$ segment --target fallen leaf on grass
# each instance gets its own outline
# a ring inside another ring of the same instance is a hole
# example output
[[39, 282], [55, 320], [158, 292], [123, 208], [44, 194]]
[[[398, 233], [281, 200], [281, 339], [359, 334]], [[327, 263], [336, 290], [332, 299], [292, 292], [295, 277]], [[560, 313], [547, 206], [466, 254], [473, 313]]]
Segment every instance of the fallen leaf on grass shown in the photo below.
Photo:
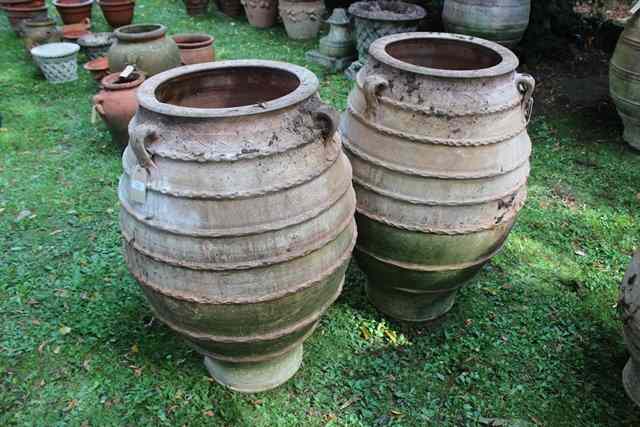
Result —
[[203, 411], [203, 415], [208, 417], [212, 417], [214, 416], [214, 412], [210, 410], [206, 410], [208, 411]]
[[363, 326], [360, 327], [361, 334], [363, 338], [363, 339], [368, 340], [370, 337], [371, 336], [367, 328]]
[[41, 353], [45, 350], [44, 349], [48, 343], [48, 341], [43, 341], [38, 347], [37, 351], [40, 353]]
[[67, 326], [62, 326], [59, 330], [60, 334], [62, 335], [66, 335], [70, 333], [71, 332], [71, 328]]
[[20, 211], [18, 215], [16, 217], [14, 221], [17, 223], [31, 216], [32, 214], [32, 212], [30, 210], [26, 209], [21, 211]]
[[577, 255], [583, 257], [587, 255], [584, 251], [580, 250], [576, 250], [575, 253]]

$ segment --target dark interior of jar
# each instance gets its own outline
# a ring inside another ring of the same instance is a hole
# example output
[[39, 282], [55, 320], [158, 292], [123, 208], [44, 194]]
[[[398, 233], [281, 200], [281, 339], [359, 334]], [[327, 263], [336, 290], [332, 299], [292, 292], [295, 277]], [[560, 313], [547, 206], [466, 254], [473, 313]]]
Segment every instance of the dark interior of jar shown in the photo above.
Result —
[[161, 26], [159, 25], [133, 25], [128, 27], [122, 28], [119, 31], [126, 34], [136, 34], [145, 33], [153, 31], [155, 31], [161, 28]]
[[488, 68], [498, 65], [502, 60], [501, 55], [489, 48], [474, 43], [457, 40], [426, 38], [403, 40], [388, 44], [385, 51], [392, 57], [403, 62], [422, 67], [445, 70], [475, 70]]
[[294, 91], [300, 84], [299, 79], [292, 73], [279, 69], [263, 67], [227, 67], [190, 73], [169, 80], [159, 85], [155, 93], [156, 98], [160, 102], [177, 106], [195, 108], [231, 108], [259, 104], [282, 97]]

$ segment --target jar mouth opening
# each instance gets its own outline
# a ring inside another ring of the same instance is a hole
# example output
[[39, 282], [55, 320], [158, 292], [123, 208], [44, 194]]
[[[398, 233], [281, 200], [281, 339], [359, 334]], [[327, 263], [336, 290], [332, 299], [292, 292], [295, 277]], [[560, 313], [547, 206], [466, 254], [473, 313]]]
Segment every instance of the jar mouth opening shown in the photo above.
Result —
[[140, 105], [147, 109], [163, 114], [184, 117], [228, 117], [258, 114], [285, 108], [305, 100], [316, 92], [319, 84], [316, 76], [300, 66], [272, 61], [248, 60], [238, 60], [198, 64], [176, 68], [156, 75], [143, 84], [138, 93]]
[[518, 59], [510, 50], [496, 43], [482, 39], [468, 36], [443, 33], [406, 33], [384, 37], [377, 40], [370, 46], [370, 54], [379, 61], [388, 65], [418, 74], [440, 77], [465, 78], [493, 77], [514, 71], [518, 65]]
[[128, 41], [139, 41], [159, 38], [165, 35], [167, 28], [161, 24], [133, 24], [120, 27], [114, 31], [114, 33], [118, 39]]

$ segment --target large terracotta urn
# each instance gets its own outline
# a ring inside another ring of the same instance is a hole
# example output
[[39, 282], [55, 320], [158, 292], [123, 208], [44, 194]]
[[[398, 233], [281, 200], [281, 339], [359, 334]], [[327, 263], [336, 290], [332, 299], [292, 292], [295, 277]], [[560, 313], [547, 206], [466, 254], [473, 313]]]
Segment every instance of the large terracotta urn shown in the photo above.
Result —
[[181, 65], [180, 50], [173, 39], [166, 37], [167, 28], [163, 25], [157, 24], [134, 24], [121, 27], [114, 31], [116, 41], [109, 49], [107, 55], [109, 62], [110, 71], [115, 73], [123, 70], [128, 65], [134, 65], [148, 77], [164, 71]]
[[317, 94], [319, 83], [315, 75], [302, 67], [273, 61], [240, 60], [197, 64], [173, 69], [148, 79], [138, 90], [139, 108], [129, 127], [130, 142], [123, 156], [124, 173], [120, 181], [121, 223], [127, 265], [146, 295], [155, 315], [205, 357], [205, 364], [215, 381], [242, 393], [272, 389], [288, 380], [301, 366], [303, 341], [314, 331], [321, 316], [340, 293], [356, 235], [354, 218], [355, 197], [351, 182], [351, 169], [336, 132], [337, 112], [321, 102]]
[[359, 72], [341, 123], [343, 143], [352, 163], [357, 197], [357, 220], [359, 235], [355, 258], [368, 277], [367, 292], [370, 299], [379, 310], [396, 319], [416, 322], [433, 320], [447, 313], [454, 304], [456, 292], [500, 251], [525, 200], [531, 145], [527, 132], [534, 82], [531, 76], [517, 73], [518, 59], [511, 51], [495, 43], [466, 36], [437, 33], [406, 33], [380, 38], [371, 45], [369, 62]]
[[101, 90], [93, 99], [94, 107], [107, 126], [111, 134], [113, 142], [117, 145], [123, 147], [127, 145], [129, 139], [128, 130], [128, 125], [138, 108], [137, 93], [137, 88], [144, 82], [145, 78], [143, 74], [135, 72], [127, 79], [122, 79], [119, 73], [108, 74], [101, 81]]
[[629, 351], [630, 357], [623, 371], [622, 377], [624, 387], [628, 395], [636, 405], [640, 406], [640, 252], [636, 252], [632, 260], [631, 264], [624, 277], [620, 290], [620, 300], [618, 305], [623, 323], [623, 332], [627, 350]]
[[609, 75], [611, 96], [624, 125], [624, 131], [623, 138], [633, 149], [640, 150], [640, 52], [638, 48], [640, 44], [640, 3], [634, 6], [633, 15], [627, 22], [624, 30], [619, 38], [616, 48], [610, 63], [610, 70]]
[[511, 48], [516, 46], [521, 40], [528, 26], [531, 8], [531, 0], [445, 0], [442, 15], [442, 20], [446, 31], [478, 37], [497, 42]]

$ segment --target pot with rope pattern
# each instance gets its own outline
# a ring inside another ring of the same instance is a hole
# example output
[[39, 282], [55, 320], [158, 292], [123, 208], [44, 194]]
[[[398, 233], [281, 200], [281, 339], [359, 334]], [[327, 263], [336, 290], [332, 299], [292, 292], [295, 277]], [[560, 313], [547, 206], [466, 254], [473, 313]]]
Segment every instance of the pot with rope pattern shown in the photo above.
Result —
[[358, 74], [340, 128], [345, 149], [352, 162], [357, 199], [357, 220], [359, 237], [355, 258], [368, 277], [367, 292], [370, 299], [381, 311], [397, 319], [416, 322], [433, 320], [448, 312], [454, 303], [456, 291], [499, 251], [506, 239], [525, 200], [531, 144], [526, 130], [535, 82], [531, 76], [517, 73], [518, 59], [512, 52], [496, 43], [470, 37], [440, 33], [406, 33], [380, 38], [371, 45], [369, 62]]
[[303, 341], [314, 331], [321, 316], [340, 293], [356, 235], [354, 218], [355, 196], [351, 183], [351, 169], [337, 134], [338, 114], [317, 98], [318, 78], [300, 66], [271, 61], [239, 60], [190, 65], [163, 72], [147, 80], [138, 90], [139, 108], [129, 127], [130, 143], [123, 156], [124, 173], [120, 181], [121, 225], [128, 267], [141, 286], [156, 316], [205, 356], [205, 364], [215, 380], [233, 390], [253, 392], [274, 388], [288, 380], [300, 367]]

